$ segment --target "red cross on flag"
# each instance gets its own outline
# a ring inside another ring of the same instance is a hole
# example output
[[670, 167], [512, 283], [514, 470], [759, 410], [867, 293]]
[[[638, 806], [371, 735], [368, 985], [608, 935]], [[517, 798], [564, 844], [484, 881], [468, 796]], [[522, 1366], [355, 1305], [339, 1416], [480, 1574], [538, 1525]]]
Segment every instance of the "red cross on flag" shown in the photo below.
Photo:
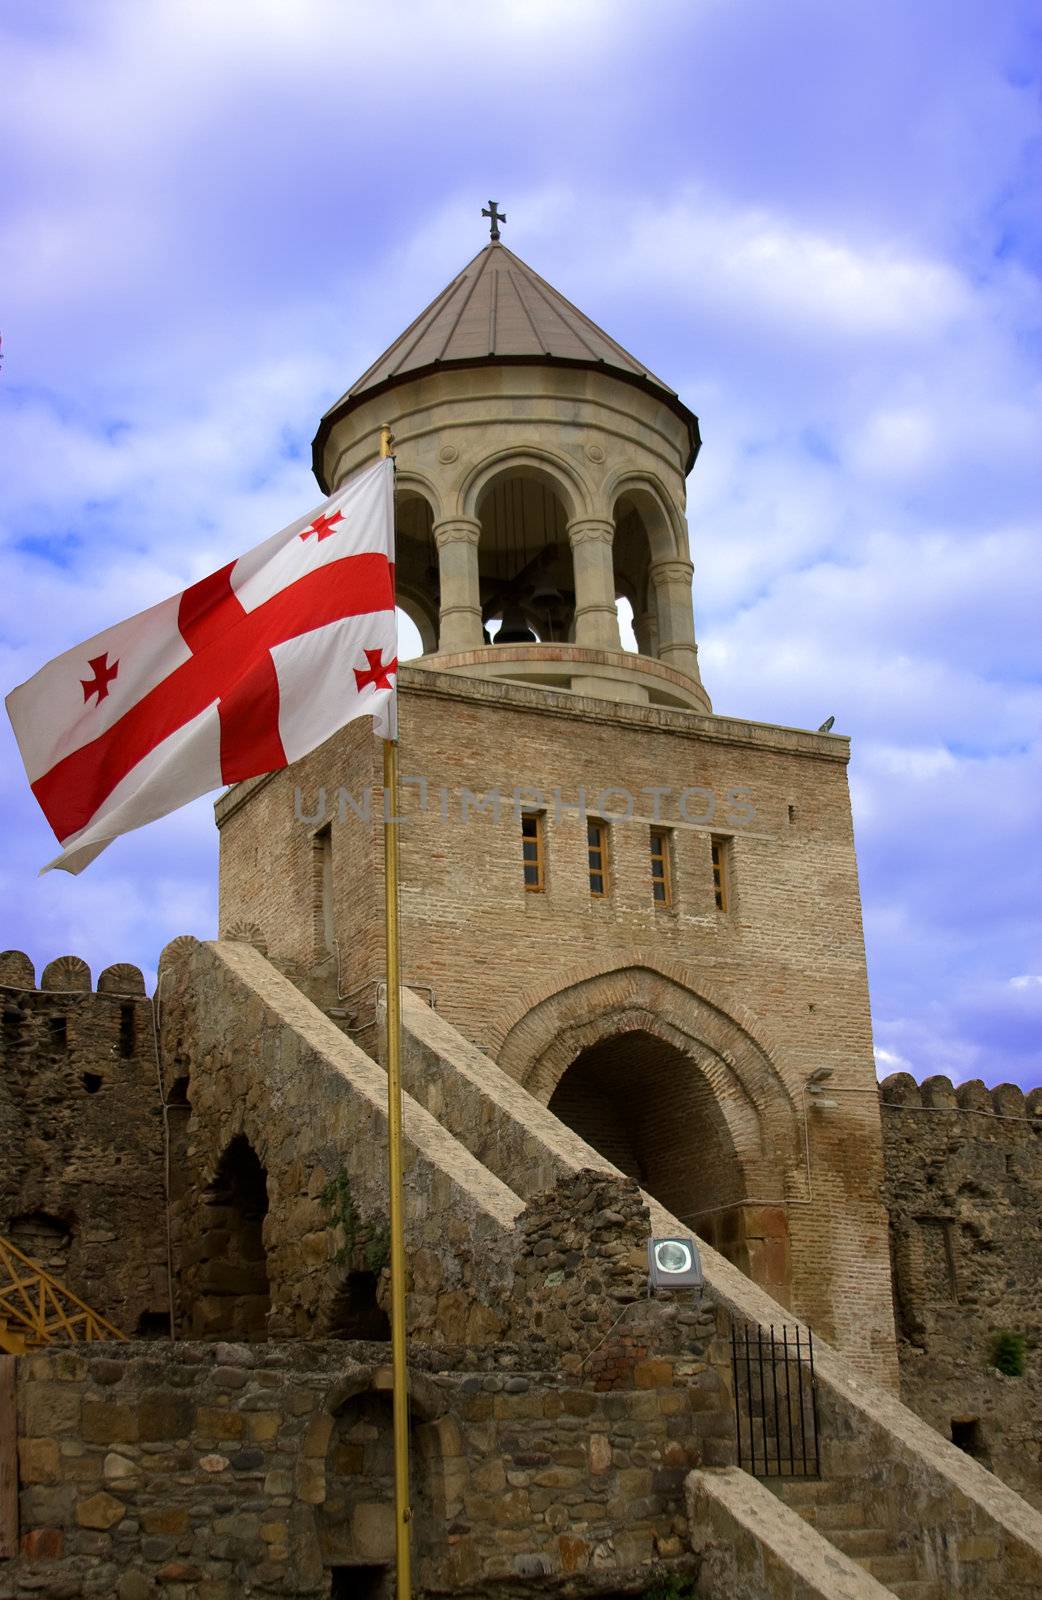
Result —
[[77, 874], [114, 838], [158, 818], [211, 790], [283, 767], [310, 752], [351, 719], [372, 714], [376, 732], [393, 737], [397, 659], [393, 555], [393, 463], [388, 457], [353, 476], [320, 507], [212, 575], [51, 661], [7, 697], [7, 707], [33, 792], [64, 849], [51, 865]]

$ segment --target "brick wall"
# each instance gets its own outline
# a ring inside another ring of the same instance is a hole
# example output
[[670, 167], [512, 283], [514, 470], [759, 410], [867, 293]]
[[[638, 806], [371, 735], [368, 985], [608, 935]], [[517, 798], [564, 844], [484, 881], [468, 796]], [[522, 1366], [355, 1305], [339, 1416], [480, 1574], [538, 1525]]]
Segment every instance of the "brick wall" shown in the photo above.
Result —
[[[635, 1060], [623, 1104], [626, 1117], [660, 1118], [663, 1139], [682, 1128], [688, 1143], [665, 1156], [671, 1209], [691, 1219], [738, 1203], [788, 1207], [792, 1305], [825, 1335], [885, 1373], [894, 1358], [879, 1127], [860, 908], [842, 739], [657, 708], [626, 706], [413, 668], [401, 674], [403, 776], [427, 781], [403, 785], [401, 808], [402, 945], [405, 976], [457, 1028], [546, 1101], [575, 1055], [642, 1028], [682, 1051], [686, 1078], [655, 1097]], [[273, 960], [311, 992], [337, 967], [339, 996], [362, 1047], [376, 1049], [373, 1003], [382, 972], [378, 787], [366, 823], [353, 810], [376, 779], [376, 745], [366, 724], [351, 725], [288, 772], [237, 790], [220, 802], [222, 930], [251, 921]], [[584, 825], [564, 807], [620, 784], [636, 796], [635, 818], [609, 825], [611, 893], [601, 900], [589, 895]], [[508, 802], [497, 817], [464, 796], [512, 795], [517, 785], [540, 789], [548, 801], [546, 892], [524, 893], [518, 820]], [[331, 816], [337, 958], [316, 967], [312, 832]], [[806, 1170], [802, 1092], [808, 1074], [829, 1066], [841, 1109], [812, 1128], [813, 1185]], [[622, 987], [649, 971], [670, 975], [671, 1016], [640, 998], [598, 997], [579, 986], [615, 972]], [[656, 907], [651, 889], [649, 827], [657, 806], [672, 834], [675, 904]], [[721, 913], [714, 904], [711, 835], [730, 836], [730, 908]], [[547, 1040], [524, 1050], [531, 1018], [561, 997], [574, 1037], [548, 1012]], [[688, 817], [714, 813], [703, 826], [684, 822], [679, 792], [696, 786], [711, 796], [687, 797]], [[575, 1044], [548, 1079], [539, 1052]], [[752, 818], [727, 794], [742, 789]], [[313, 823], [294, 820], [294, 790], [304, 813]], [[669, 798], [639, 791], [668, 784]]]

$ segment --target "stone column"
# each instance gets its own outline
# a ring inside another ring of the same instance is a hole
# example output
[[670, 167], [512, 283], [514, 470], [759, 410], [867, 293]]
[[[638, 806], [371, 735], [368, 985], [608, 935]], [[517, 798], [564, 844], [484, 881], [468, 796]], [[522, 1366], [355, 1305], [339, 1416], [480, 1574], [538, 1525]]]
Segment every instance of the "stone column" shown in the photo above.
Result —
[[693, 564], [685, 559], [676, 558], [657, 561], [652, 564], [650, 571], [655, 594], [658, 619], [658, 656], [660, 660], [697, 681], [701, 682], [698, 666], [693, 617], [692, 584]]
[[478, 552], [481, 527], [477, 519], [457, 518], [434, 524], [433, 532], [438, 551], [440, 584], [439, 653], [457, 652], [483, 648], [484, 644], [480, 599]]
[[633, 627], [639, 654], [648, 657], [658, 657], [658, 629], [657, 618], [652, 610], [634, 616]]
[[615, 601], [615, 589], [612, 553], [614, 527], [611, 521], [599, 518], [581, 518], [568, 523], [567, 531], [572, 551], [576, 601], [574, 638], [577, 645], [589, 648], [620, 650], [621, 644]]

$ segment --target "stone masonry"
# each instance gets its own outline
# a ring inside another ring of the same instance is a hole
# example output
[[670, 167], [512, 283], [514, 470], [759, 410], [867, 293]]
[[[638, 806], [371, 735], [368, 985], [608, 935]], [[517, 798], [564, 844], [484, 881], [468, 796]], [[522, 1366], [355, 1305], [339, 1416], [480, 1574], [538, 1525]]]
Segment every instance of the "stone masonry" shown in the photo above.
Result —
[[32, 963], [18, 951], [0, 954], [0, 1234], [60, 1278], [123, 1333], [146, 1336], [168, 1334], [169, 1299], [165, 1226], [164, 1125], [157, 1078], [152, 1007], [139, 969], [124, 963], [105, 969], [93, 990], [87, 963], [70, 955], [50, 961], [37, 988]]
[[[1042, 1505], [1042, 1299], [1042, 1233], [1038, 1222], [1042, 1179], [1042, 1089], [1028, 1095], [1008, 1083], [989, 1091], [979, 1080], [956, 1087], [942, 1075], [918, 1084], [907, 1074], [894, 1074], [882, 1086], [887, 1201], [890, 1223], [903, 1399], [947, 1437], [953, 1438], [1035, 1504]], [[1019, 1335], [1027, 1344], [1027, 1368], [1022, 1376], [1006, 1376], [994, 1367], [995, 1339], [1004, 1332]]]
[[[880, 1376], [895, 1378], [878, 1109], [864, 1091], [875, 1083], [858, 893], [846, 782], [846, 740], [649, 707], [615, 706], [545, 689], [479, 682], [416, 668], [401, 674], [402, 770], [407, 782], [401, 800], [402, 943], [406, 982], [545, 1104], [582, 1052], [617, 1046], [632, 1061], [640, 1039], [654, 1044], [635, 1103], [624, 1080], [599, 1069], [642, 1147], [643, 1181], [672, 1212], [750, 1267], [765, 1285]], [[232, 792], [221, 803], [221, 929], [228, 935], [248, 923], [274, 962], [315, 994], [347, 1009], [360, 1043], [374, 1049], [374, 1002], [384, 970], [380, 931], [381, 794], [373, 740], [356, 724], [287, 771]], [[613, 785], [638, 797], [634, 816], [608, 822], [611, 894], [593, 900], [587, 877], [585, 826], [573, 809], [584, 790], [589, 811], [611, 812]], [[520, 785], [545, 797], [546, 891], [525, 893], [514, 788]], [[675, 901], [666, 908], [652, 900], [648, 840], [655, 807], [672, 840]], [[328, 827], [336, 950], [325, 954], [314, 880], [315, 830]], [[808, 1171], [803, 1086], [817, 1068], [829, 1068], [840, 1111], [811, 1121]], [[730, 910], [714, 906], [712, 839], [725, 839], [730, 855]], [[683, 1149], [668, 1143], [682, 1126]], [[672, 784], [669, 801], [651, 791]]]

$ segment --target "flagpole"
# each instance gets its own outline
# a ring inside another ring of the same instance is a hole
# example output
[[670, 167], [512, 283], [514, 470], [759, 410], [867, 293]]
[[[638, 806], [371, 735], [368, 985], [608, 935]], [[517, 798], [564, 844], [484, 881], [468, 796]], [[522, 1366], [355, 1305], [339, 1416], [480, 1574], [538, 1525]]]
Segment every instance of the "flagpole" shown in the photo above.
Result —
[[[391, 1324], [395, 1508], [396, 1600], [411, 1600], [411, 1565], [409, 1481], [408, 1396], [403, 1170], [402, 1163], [401, 1007], [401, 983], [398, 902], [398, 844], [396, 819], [398, 814], [398, 753], [396, 737], [383, 742], [386, 975], [386, 1055], [391, 1297]], [[380, 430], [380, 457], [392, 456], [392, 432], [386, 424]]]

